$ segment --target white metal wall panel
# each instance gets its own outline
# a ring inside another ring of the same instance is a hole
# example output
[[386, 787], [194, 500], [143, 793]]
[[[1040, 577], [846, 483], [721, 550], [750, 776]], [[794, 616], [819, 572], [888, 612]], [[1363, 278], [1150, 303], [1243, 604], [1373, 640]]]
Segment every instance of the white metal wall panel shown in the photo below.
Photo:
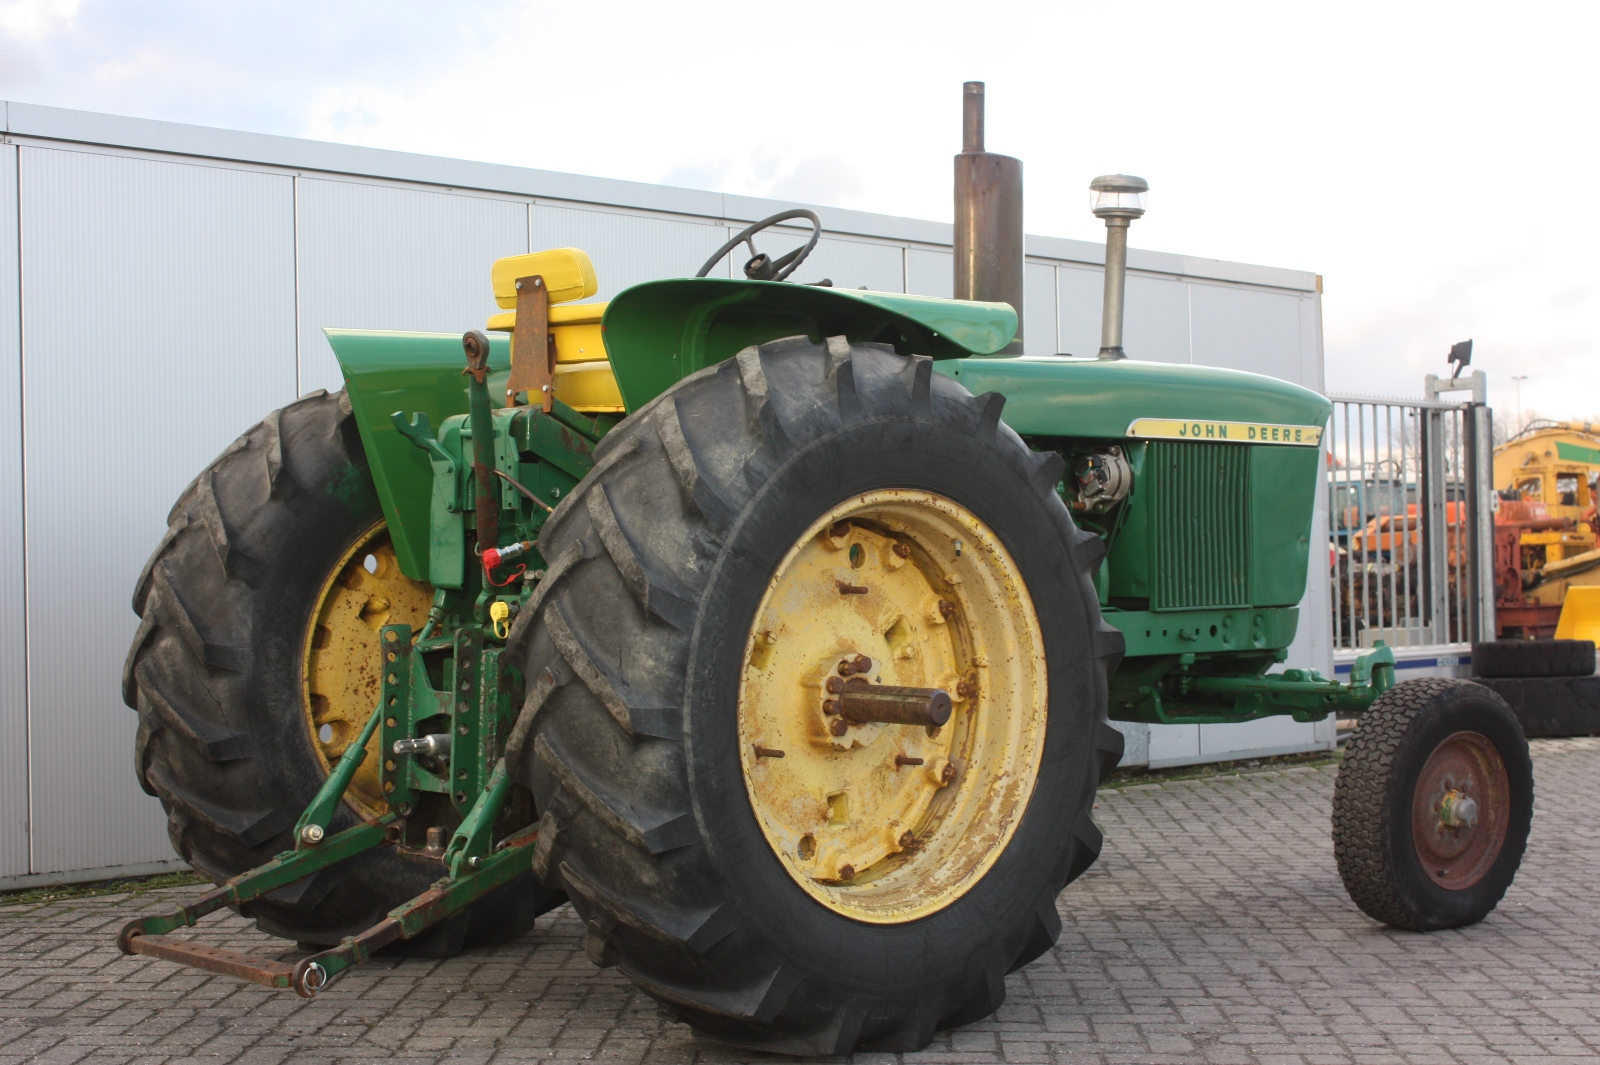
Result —
[[[775, 261], [791, 251], [804, 245], [810, 238], [812, 231], [807, 221], [797, 226], [791, 223], [772, 227], [753, 236], [754, 247]], [[749, 243], [741, 242], [717, 264], [709, 276], [719, 277], [744, 278], [743, 267], [751, 255]], [[823, 238], [819, 238], [819, 247], [814, 249], [790, 280], [797, 283], [819, 279], [824, 275], [813, 273], [822, 251]], [[740, 231], [742, 227], [728, 227], [724, 239], [730, 239]], [[697, 270], [701, 264], [697, 262], [691, 272]]]
[[1060, 320], [1059, 332], [1061, 352], [1082, 357], [1092, 357], [1099, 351], [1101, 335], [1101, 312], [1103, 293], [1103, 272], [1097, 268], [1062, 264], [1057, 270], [1058, 303]]
[[[643, 215], [577, 209], [536, 204], [532, 211], [532, 250], [572, 246], [584, 250], [593, 262], [600, 287], [596, 299], [604, 302], [631, 285], [657, 279], [692, 277], [707, 257], [733, 234], [723, 226]], [[742, 245], [730, 255], [740, 267], [749, 256]], [[714, 276], [729, 276], [719, 269]], [[778, 247], [788, 247], [780, 241], [773, 241]], [[769, 251], [758, 239], [758, 247]]]
[[1192, 328], [1192, 353], [1195, 364], [1225, 366], [1303, 383], [1304, 365], [1301, 358], [1300, 299], [1299, 294], [1202, 283], [1189, 283]]
[[1150, 759], [1151, 725], [1141, 722], [1131, 722], [1111, 721], [1111, 725], [1124, 735], [1124, 751], [1119, 766], [1141, 766], [1148, 765]]
[[1299, 295], [1299, 318], [1302, 364], [1301, 383], [1320, 392], [1325, 392], [1325, 373], [1322, 341], [1321, 300], [1320, 294], [1303, 294]]
[[1332, 678], [1334, 665], [1333, 616], [1330, 559], [1328, 492], [1319, 490], [1316, 494], [1311, 526], [1307, 588], [1300, 605], [1300, 622], [1295, 641], [1290, 650], [1289, 662], [1295, 666], [1313, 668]]
[[1202, 726], [1186, 724], [1168, 725], [1150, 724], [1146, 751], [1148, 760], [1147, 764], [1152, 768], [1175, 765], [1190, 764], [1200, 760], [1200, 730]]
[[21, 411], [20, 280], [18, 270], [17, 187], [17, 149], [10, 145], [0, 145], [0, 877], [25, 875], [28, 871], [28, 729], [27, 721], [21, 469]]
[[[1307, 663], [1327, 676], [1333, 676], [1333, 644], [1331, 600], [1332, 595], [1330, 567], [1323, 562], [1328, 546], [1323, 533], [1330, 528], [1327, 493], [1318, 491], [1312, 525], [1311, 558], [1306, 595], [1301, 604], [1302, 628], [1307, 641], [1304, 648], [1294, 648], [1291, 653], [1301, 655], [1296, 664]], [[1301, 360], [1301, 384], [1320, 392], [1325, 391], [1325, 384], [1321, 324], [1320, 293], [1300, 293], [1299, 298], [1299, 317]], [[1317, 724], [1318, 737], [1333, 742], [1336, 727], [1329, 721]]]
[[1030, 355], [1050, 355], [1060, 353], [1059, 316], [1057, 305], [1058, 288], [1056, 280], [1056, 267], [1050, 263], [1026, 262], [1024, 274], [1023, 340], [1025, 352]]
[[913, 294], [944, 298], [953, 298], [953, 253], [934, 251], [912, 247], [906, 254], [907, 284], [906, 291]]
[[791, 279], [803, 283], [830, 279], [837, 288], [865, 288], [875, 291], [896, 293], [905, 292], [904, 247], [823, 237]]
[[[874, 291], [907, 292], [905, 277], [905, 249], [903, 245], [859, 241], [823, 236], [789, 280], [803, 284], [829, 279], [836, 288], [866, 288]], [[785, 226], [762, 233], [755, 238], [756, 247], [774, 259], [803, 244], [810, 236], [810, 229], [798, 230]], [[742, 244], [729, 258], [730, 277], [742, 277], [742, 267], [748, 256], [748, 251]]]
[[[1131, 273], [1126, 278], [1124, 348], [1131, 358], [1170, 363], [1191, 363], [1188, 287], [1183, 281], [1172, 278]], [[1097, 353], [1099, 346], [1097, 340], [1089, 354]], [[1232, 366], [1225, 362], [1211, 365]]]
[[1198, 726], [1199, 738], [1198, 760], [1250, 758], [1305, 751], [1318, 743], [1313, 724], [1297, 722], [1287, 716], [1275, 716], [1248, 722], [1225, 724], [1206, 724]]
[[322, 329], [330, 327], [460, 332], [481, 327], [496, 309], [489, 275], [494, 259], [528, 251], [528, 205], [524, 202], [428, 190], [405, 189], [360, 182], [299, 178], [296, 193], [298, 235], [300, 392], [342, 388], [342, 377]]
[[139, 790], [130, 764], [136, 717], [120, 699], [119, 672], [137, 621], [127, 605], [140, 568], [163, 534], [167, 510], [199, 469], [258, 418], [295, 397], [292, 188], [288, 176], [24, 146], [20, 166], [23, 310], [28, 659], [33, 873], [147, 863], [172, 857], [158, 803]]

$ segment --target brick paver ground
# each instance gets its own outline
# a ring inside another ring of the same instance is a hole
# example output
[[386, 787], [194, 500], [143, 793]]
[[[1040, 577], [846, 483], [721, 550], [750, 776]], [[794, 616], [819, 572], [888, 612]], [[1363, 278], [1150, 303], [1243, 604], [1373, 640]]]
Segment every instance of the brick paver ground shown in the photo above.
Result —
[[[1009, 979], [1009, 1001], [995, 1018], [941, 1036], [913, 1062], [1406, 1063], [1600, 1061], [1600, 738], [1535, 742], [1537, 807], [1531, 844], [1521, 874], [1499, 909], [1479, 927], [1425, 936], [1389, 931], [1364, 918], [1347, 900], [1334, 867], [1327, 823], [1334, 769], [1302, 768], [1101, 792], [1097, 813], [1108, 843], [1099, 865], [1061, 897], [1064, 931], [1057, 949]], [[600, 1061], [622, 1063], [751, 1060], [668, 1021], [615, 970], [596, 971], [582, 953], [580, 925], [566, 907], [540, 919], [534, 932], [511, 946], [443, 961], [378, 962], [354, 971], [315, 1002], [115, 952], [111, 939], [131, 904], [115, 896], [0, 909], [0, 1062], [354, 1062]], [[227, 914], [201, 926], [207, 940], [236, 949], [276, 952], [284, 946]], [[135, 899], [140, 912], [198, 892], [193, 887]], [[859, 1061], [890, 1061], [892, 1055], [857, 1055]]]

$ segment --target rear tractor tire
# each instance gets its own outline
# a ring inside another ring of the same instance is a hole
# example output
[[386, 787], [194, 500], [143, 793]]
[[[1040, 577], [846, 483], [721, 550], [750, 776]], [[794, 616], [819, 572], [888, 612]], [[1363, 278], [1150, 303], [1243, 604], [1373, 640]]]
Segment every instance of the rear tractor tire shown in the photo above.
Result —
[[[139, 783], [165, 807], [172, 845], [196, 870], [220, 882], [293, 847], [292, 829], [346, 744], [357, 735], [375, 706], [379, 667], [378, 627], [391, 623], [423, 624], [433, 589], [400, 573], [347, 398], [318, 391], [278, 411], [245, 433], [190, 485], [169, 514], [169, 528], [140, 576], [132, 604], [141, 621], [123, 672], [124, 700], [140, 714], [135, 755]], [[385, 846], [353, 857], [243, 907], [264, 931], [311, 946], [327, 946], [372, 926], [396, 905], [424, 891], [442, 872], [438, 861]], [[399, 953], [438, 955], [518, 937], [559, 898], [526, 875], [400, 947]], [[336, 832], [385, 810], [375, 774], [379, 758], [371, 751], [330, 827]]]
[[[604, 438], [593, 471], [547, 521], [538, 546], [550, 569], [511, 635], [507, 653], [524, 666], [534, 735], [515, 774], [530, 785], [542, 815], [534, 870], [568, 894], [587, 926], [586, 949], [596, 964], [615, 965], [670, 1012], [707, 1035], [750, 1048], [794, 1054], [919, 1050], [939, 1030], [984, 1018], [1003, 1003], [1005, 975], [1050, 949], [1060, 931], [1056, 895], [1096, 859], [1102, 838], [1089, 817], [1097, 783], [1121, 756], [1122, 738], [1105, 720], [1107, 672], [1121, 655], [1122, 635], [1101, 620], [1090, 576], [1103, 555], [1099, 539], [1077, 530], [1055, 489], [1063, 468], [1058, 456], [1034, 453], [999, 420], [1001, 396], [974, 397], [923, 359], [901, 357], [886, 347], [794, 338], [769, 343], [688, 377]], [[877, 698], [899, 709], [860, 711], [857, 701]]]
[[1338, 869], [1352, 899], [1368, 916], [1397, 929], [1425, 932], [1477, 924], [1495, 908], [1515, 877], [1529, 834], [1533, 799], [1532, 769], [1527, 744], [1515, 714], [1498, 694], [1476, 683], [1429, 678], [1403, 682], [1383, 693], [1362, 716], [1339, 770], [1334, 797], [1333, 838]]

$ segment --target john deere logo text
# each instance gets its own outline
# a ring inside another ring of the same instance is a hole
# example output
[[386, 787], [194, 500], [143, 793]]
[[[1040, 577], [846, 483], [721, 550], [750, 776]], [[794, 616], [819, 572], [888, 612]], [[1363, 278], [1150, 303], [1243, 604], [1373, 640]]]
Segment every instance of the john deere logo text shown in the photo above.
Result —
[[1130, 424], [1126, 435], [1131, 438], [1192, 440], [1251, 444], [1271, 444], [1295, 446], [1316, 446], [1320, 444], [1322, 428], [1317, 426], [1291, 425], [1264, 423], [1161, 419], [1136, 419]]

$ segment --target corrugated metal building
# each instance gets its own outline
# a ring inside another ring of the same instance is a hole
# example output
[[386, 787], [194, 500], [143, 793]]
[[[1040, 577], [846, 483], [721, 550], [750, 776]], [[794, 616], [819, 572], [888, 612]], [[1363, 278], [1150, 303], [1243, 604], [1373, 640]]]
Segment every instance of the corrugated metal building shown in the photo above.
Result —
[[[487, 272], [493, 258], [547, 247], [580, 245], [594, 257], [604, 298], [645, 279], [688, 275], [738, 227], [789, 205], [736, 196], [0, 102], [0, 790], [0, 888], [155, 869], [173, 861], [158, 804], [136, 786], [131, 759], [136, 716], [120, 700], [119, 674], [136, 622], [127, 602], [140, 568], [164, 531], [167, 508], [207, 461], [262, 415], [307, 391], [341, 384], [322, 326], [464, 331], [493, 311]], [[1126, 348], [1138, 358], [1236, 367], [1322, 388], [1320, 297], [1309, 273], [1135, 250], [1130, 255]], [[952, 283], [950, 225], [819, 207], [827, 234], [799, 279], [948, 297]], [[1025, 338], [1031, 354], [1098, 350], [1101, 248], [1097, 243], [1028, 237]], [[1161, 765], [1331, 746], [1333, 728], [1274, 719], [1240, 726], [1130, 726], [1129, 762]], [[1331, 671], [1326, 574], [1315, 566], [1292, 663]]]

